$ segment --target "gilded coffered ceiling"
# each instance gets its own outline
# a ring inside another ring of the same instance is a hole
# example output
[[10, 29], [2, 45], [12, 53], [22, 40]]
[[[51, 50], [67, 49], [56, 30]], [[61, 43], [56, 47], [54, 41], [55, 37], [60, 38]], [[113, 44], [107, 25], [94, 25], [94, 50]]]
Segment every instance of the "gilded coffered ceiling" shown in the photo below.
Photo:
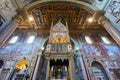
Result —
[[[83, 24], [86, 18], [90, 16], [91, 14], [89, 13], [85, 10], [77, 6], [71, 5], [70, 3], [66, 3], [62, 2], [60, 4], [60, 2], [58, 3], [53, 3], [45, 4], [41, 4], [40, 6], [33, 9], [28, 12], [31, 12], [34, 17], [36, 21], [38, 26], [42, 24], [44, 24], [45, 28], [46, 26], [48, 29], [53, 21], [53, 24], [57, 23], [60, 19], [61, 21], [64, 25], [67, 21], [69, 27], [70, 27], [74, 28], [79, 26], [83, 26]], [[37, 20], [37, 19], [39, 13], [40, 21], [41, 19], [40, 24], [39, 24]]]
[[[89, 24], [87, 21], [88, 18], [92, 17], [93, 14], [88, 10], [84, 9], [84, 6], [78, 5], [74, 3], [62, 1], [50, 1], [52, 2], [47, 2], [41, 3], [31, 7], [28, 9], [23, 8], [21, 9], [17, 9], [17, 13], [16, 17], [19, 22], [19, 27], [21, 28], [25, 28], [26, 26], [31, 27], [33, 27], [41, 29], [50, 29], [52, 23], [55, 24], [60, 20], [64, 25], [68, 24], [70, 30], [71, 29], [77, 29], [94, 28], [101, 28], [97, 26], [99, 26], [95, 21], [94, 24]], [[29, 16], [33, 17], [34, 21], [33, 22], [29, 22], [29, 21], [25, 19], [29, 17]], [[19, 20], [23, 20], [22, 22]]]
[[[9, 24], [11, 20], [15, 19], [19, 24], [18, 28], [25, 28], [45, 29], [49, 30], [53, 21], [53, 25], [54, 24], [60, 19], [63, 24], [66, 24], [66, 21], [69, 27], [69, 29], [85, 29], [92, 28], [90, 29], [102, 28], [102, 26], [98, 25], [96, 22], [90, 23], [89, 24], [87, 20], [92, 16], [93, 16], [93, 12], [97, 9], [103, 10], [105, 13], [105, 15], [116, 28], [117, 29], [120, 31], [120, 17], [119, 13], [120, 11], [119, 7], [120, 1], [118, 0], [0, 0], [0, 32]], [[29, 21], [29, 17], [35, 18], [34, 19], [34, 21]]]

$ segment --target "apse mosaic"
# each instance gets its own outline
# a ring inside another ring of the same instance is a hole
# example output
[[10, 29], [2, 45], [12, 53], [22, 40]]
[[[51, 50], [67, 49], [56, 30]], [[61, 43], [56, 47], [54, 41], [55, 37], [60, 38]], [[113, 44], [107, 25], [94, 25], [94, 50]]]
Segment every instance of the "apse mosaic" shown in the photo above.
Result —
[[118, 46], [114, 45], [103, 45], [103, 47], [106, 53], [110, 56], [117, 55], [115, 56], [120, 56], [120, 48]]
[[83, 47], [85, 54], [90, 55], [100, 56], [102, 53], [102, 52], [99, 46], [97, 45], [91, 45], [87, 44], [89, 45], [83, 45]]
[[31, 45], [23, 45], [19, 46], [16, 52], [16, 55], [31, 55], [35, 49], [35, 46]]
[[17, 46], [5, 45], [7, 46], [0, 47], [0, 55], [11, 55], [14, 51], [16, 47]]

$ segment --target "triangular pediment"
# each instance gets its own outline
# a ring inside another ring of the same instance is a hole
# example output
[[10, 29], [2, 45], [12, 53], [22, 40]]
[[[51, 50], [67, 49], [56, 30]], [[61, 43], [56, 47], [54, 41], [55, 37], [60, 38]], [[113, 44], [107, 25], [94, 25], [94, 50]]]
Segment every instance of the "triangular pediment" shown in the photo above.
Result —
[[52, 30], [55, 31], [67, 31], [67, 28], [60, 22], [57, 23], [57, 24], [53, 26]]

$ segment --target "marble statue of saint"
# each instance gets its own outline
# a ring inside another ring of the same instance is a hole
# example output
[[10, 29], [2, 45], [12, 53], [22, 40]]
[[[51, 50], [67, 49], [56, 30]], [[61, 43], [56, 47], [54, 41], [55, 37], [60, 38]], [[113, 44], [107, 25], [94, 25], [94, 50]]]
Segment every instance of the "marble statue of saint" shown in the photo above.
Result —
[[49, 52], [50, 50], [50, 45], [47, 45], [46, 51]]

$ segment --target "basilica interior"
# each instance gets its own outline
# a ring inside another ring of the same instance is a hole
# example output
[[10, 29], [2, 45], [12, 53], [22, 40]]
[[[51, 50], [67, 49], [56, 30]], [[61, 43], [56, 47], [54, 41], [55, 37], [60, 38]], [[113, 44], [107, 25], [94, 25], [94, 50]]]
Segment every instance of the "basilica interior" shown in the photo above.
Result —
[[120, 0], [0, 0], [0, 80], [120, 80]]

